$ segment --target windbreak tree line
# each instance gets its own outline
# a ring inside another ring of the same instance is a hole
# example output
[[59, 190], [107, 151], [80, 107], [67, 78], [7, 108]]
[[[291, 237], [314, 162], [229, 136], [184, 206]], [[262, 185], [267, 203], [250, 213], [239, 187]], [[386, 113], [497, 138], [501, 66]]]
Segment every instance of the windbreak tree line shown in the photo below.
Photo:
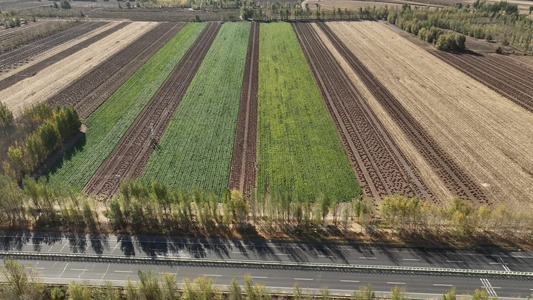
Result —
[[[67, 140], [79, 131], [81, 124], [79, 117], [75, 109], [71, 107], [58, 107], [54, 109], [45, 104], [36, 104], [23, 110], [21, 118], [18, 121], [18, 126], [27, 127], [30, 133], [25, 137], [16, 139], [12, 145], [7, 149], [7, 159], [2, 164], [3, 172], [19, 182], [23, 177], [32, 175], [35, 170], [56, 150]], [[0, 105], [0, 127], [7, 136], [14, 125], [13, 115], [4, 105]]]
[[[6, 283], [0, 286], [0, 295], [2, 299], [62, 300], [66, 299], [71, 300], [205, 300], [209, 299], [218, 300], [226, 299], [233, 300], [256, 300], [289, 299], [299, 300], [310, 299], [331, 300], [340, 298], [331, 293], [327, 286], [322, 286], [317, 294], [308, 290], [300, 288], [296, 282], [291, 291], [282, 293], [271, 291], [263, 285], [255, 282], [249, 274], [245, 274], [241, 284], [234, 278], [222, 289], [219, 282], [216, 287], [212, 280], [204, 276], [198, 277], [192, 281], [189, 277], [184, 277], [180, 286], [174, 274], [163, 274], [159, 275], [151, 271], [137, 271], [138, 281], [134, 282], [129, 279], [123, 288], [115, 287], [111, 281], [106, 281], [104, 285], [98, 286], [89, 286], [74, 282], [66, 286], [51, 286], [42, 283], [36, 271], [30, 266], [26, 267], [14, 260], [5, 260], [0, 272], [6, 279]], [[379, 299], [371, 284], [358, 286], [349, 297], [343, 296], [342, 299], [359, 300], [370, 300]], [[390, 296], [382, 299], [401, 300], [412, 299], [406, 295], [406, 289], [395, 286], [390, 292]], [[476, 289], [471, 296], [471, 300], [487, 300], [492, 299], [484, 289]], [[453, 287], [442, 295], [443, 300], [457, 300], [457, 290]]]

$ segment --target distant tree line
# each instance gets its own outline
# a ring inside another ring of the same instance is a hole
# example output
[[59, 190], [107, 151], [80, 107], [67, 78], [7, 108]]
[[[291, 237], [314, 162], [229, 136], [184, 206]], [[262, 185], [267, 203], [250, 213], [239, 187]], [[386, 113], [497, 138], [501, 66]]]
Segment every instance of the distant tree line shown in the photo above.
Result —
[[[310, 299], [331, 300], [335, 299], [368, 300], [379, 299], [370, 284], [361, 286], [348, 297], [332, 295], [327, 286], [323, 286], [318, 293], [312, 293], [299, 287], [297, 283], [292, 287], [292, 293], [271, 291], [263, 285], [254, 282], [250, 275], [245, 275], [241, 285], [235, 278], [223, 289], [214, 286], [212, 280], [204, 276], [191, 280], [186, 276], [180, 285], [174, 274], [166, 274], [158, 275], [150, 271], [138, 271], [138, 282], [134, 283], [129, 279], [123, 288], [115, 287], [112, 282], [108, 281], [102, 286], [89, 286], [74, 282], [66, 286], [53, 286], [42, 283], [36, 271], [13, 260], [4, 260], [4, 265], [0, 269], [0, 273], [5, 277], [5, 283], [0, 286], [0, 298], [5, 299], [58, 300], [194, 300], [220, 300], [224, 299], [233, 300], [253, 300], [292, 299], [297, 300]], [[411, 299], [406, 293], [405, 289], [396, 286], [390, 292], [390, 296], [380, 299], [403, 300]], [[469, 299], [476, 300], [487, 300], [492, 299], [485, 290], [476, 289]], [[453, 287], [442, 295], [442, 300], [457, 300], [457, 291]]]
[[[81, 124], [77, 111], [71, 107], [57, 107], [53, 109], [46, 104], [40, 104], [33, 105], [24, 109], [22, 113], [20, 124], [29, 128], [31, 133], [23, 138], [15, 141], [8, 149], [7, 154], [8, 159], [2, 163], [3, 172], [19, 182], [23, 177], [32, 175], [35, 170], [56, 150], [68, 139], [79, 131]], [[7, 135], [14, 124], [13, 119], [13, 115], [4, 104], [0, 104], [0, 129]]]

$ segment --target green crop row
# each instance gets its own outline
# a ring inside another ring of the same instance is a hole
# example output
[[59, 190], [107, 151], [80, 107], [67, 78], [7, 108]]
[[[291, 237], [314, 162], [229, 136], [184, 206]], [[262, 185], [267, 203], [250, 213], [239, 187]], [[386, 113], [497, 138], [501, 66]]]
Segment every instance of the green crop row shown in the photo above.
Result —
[[51, 179], [70, 183], [76, 188], [81, 190], [87, 183], [100, 166], [110, 154], [139, 114], [148, 103], [205, 27], [205, 23], [192, 23], [187, 25], [148, 61], [125, 83], [96, 110], [85, 122], [88, 130], [84, 139], [69, 153], [64, 158], [50, 173]]
[[306, 60], [290, 24], [286, 23], [261, 24], [260, 36], [258, 127], [258, 170], [257, 179], [259, 197], [263, 197], [266, 193], [290, 193], [305, 201], [313, 201], [317, 195], [322, 194], [340, 201], [344, 201], [360, 195], [361, 191], [342, 146]]
[[192, 190], [197, 188], [219, 192], [228, 186], [229, 177], [240, 98], [250, 27], [250, 23], [225, 23], [221, 29], [176, 111], [160, 142], [158, 149], [154, 152], [142, 176], [144, 180], [149, 181], [153, 180], [173, 188], [181, 188]]

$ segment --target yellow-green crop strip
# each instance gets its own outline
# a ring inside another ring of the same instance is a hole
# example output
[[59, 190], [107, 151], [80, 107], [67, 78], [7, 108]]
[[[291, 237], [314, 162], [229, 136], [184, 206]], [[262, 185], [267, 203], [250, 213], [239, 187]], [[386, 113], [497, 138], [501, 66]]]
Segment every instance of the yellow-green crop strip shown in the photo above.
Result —
[[312, 201], [320, 194], [343, 201], [359, 196], [361, 191], [342, 146], [306, 60], [290, 24], [286, 23], [274, 23], [270, 24], [262, 24], [260, 29], [258, 123], [258, 169], [257, 180], [259, 197], [263, 197], [265, 192], [291, 194], [305, 201]]
[[156, 150], [152, 155], [144, 171], [142, 178], [147, 181], [156, 181], [173, 188], [183, 188], [187, 190], [201, 189], [218, 193], [228, 186], [236, 125], [250, 29], [250, 23], [227, 23], [223, 25], [171, 120]]
[[205, 27], [205, 23], [190, 23], [180, 30], [176, 36], [172, 39], [151, 58], [126, 82], [97, 109], [85, 122], [88, 129], [85, 139], [78, 144], [76, 149], [67, 154], [63, 160], [50, 174], [51, 180], [57, 180], [70, 183], [76, 188], [81, 190], [87, 183], [100, 166], [110, 154], [139, 114], [152, 98], [159, 88], [170, 74]]

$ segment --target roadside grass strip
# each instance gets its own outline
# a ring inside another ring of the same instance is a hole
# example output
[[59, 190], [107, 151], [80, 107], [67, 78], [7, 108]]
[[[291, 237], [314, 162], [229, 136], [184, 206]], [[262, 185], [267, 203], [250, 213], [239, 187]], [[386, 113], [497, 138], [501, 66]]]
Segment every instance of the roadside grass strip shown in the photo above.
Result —
[[262, 199], [266, 193], [289, 193], [304, 201], [314, 201], [317, 195], [322, 194], [340, 201], [346, 201], [360, 195], [361, 191], [342, 146], [306, 60], [290, 24], [286, 23], [274, 23], [270, 24], [262, 24], [260, 30], [258, 122], [258, 196]]
[[85, 137], [68, 153], [58, 165], [49, 172], [50, 179], [69, 183], [79, 190], [83, 188], [112, 151], [143, 109], [149, 102], [172, 71], [178, 64], [189, 48], [201, 33], [206, 23], [191, 23], [186, 26], [148, 61], [92, 114], [87, 118], [85, 123], [88, 129]]
[[227, 23], [223, 25], [171, 120], [156, 149], [152, 155], [141, 177], [148, 182], [155, 181], [172, 188], [182, 188], [188, 190], [200, 189], [219, 193], [228, 186], [229, 177], [238, 112], [250, 29], [250, 23]]

